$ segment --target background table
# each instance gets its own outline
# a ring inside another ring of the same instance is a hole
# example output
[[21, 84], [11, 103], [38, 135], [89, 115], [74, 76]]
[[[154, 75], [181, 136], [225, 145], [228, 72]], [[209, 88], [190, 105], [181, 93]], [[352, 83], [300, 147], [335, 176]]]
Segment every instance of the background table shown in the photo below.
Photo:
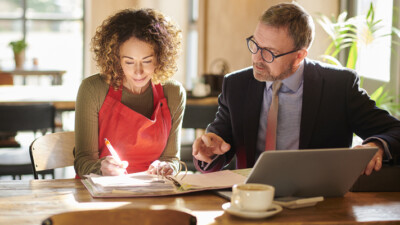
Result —
[[19, 69], [17, 68], [0, 68], [0, 81], [2, 80], [9, 84], [12, 82], [11, 84], [14, 83], [10, 79], [10, 77], [17, 76], [23, 76], [23, 85], [27, 84], [26, 83], [26, 79], [24, 79], [28, 76], [51, 76], [52, 78], [52, 85], [61, 85], [62, 83], [62, 75], [66, 73], [66, 71], [62, 70], [47, 68], [40, 67], [36, 66], [32, 66], [30, 67], [24, 67]]
[[192, 214], [196, 216], [199, 224], [218, 224], [222, 225], [235, 224], [350, 224], [362, 223], [366, 224], [370, 223], [389, 224], [400, 224], [400, 192], [362, 193], [347, 193], [344, 197], [336, 198], [328, 198], [313, 207], [292, 210], [285, 209], [280, 213], [272, 217], [259, 220], [250, 220], [238, 218], [225, 213], [220, 206], [227, 201], [209, 192], [201, 192], [176, 196], [144, 198], [93, 199], [79, 180], [69, 179], [65, 180], [34, 180], [0, 181], [0, 220], [2, 224], [25, 225], [41, 224], [41, 221], [50, 216], [58, 213], [81, 210], [105, 209], [135, 207], [148, 207], [152, 205], [160, 205], [174, 207], [181, 207], [191, 210]]
[[55, 86], [42, 86], [44, 87], [36, 86], [0, 86], [0, 104], [21, 104], [44, 103], [52, 103], [58, 111], [75, 111], [75, 104], [78, 88], [79, 87]]

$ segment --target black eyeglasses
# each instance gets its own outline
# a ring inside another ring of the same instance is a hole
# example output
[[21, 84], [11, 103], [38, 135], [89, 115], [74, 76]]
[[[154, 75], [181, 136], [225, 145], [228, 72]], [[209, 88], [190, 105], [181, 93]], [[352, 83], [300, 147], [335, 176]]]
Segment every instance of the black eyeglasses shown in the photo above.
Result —
[[267, 63], [271, 63], [275, 60], [274, 59], [297, 51], [299, 50], [294, 50], [289, 52], [277, 55], [275, 55], [269, 50], [268, 49], [259, 47], [257, 43], [252, 39], [253, 37], [254, 36], [249, 36], [251, 37], [246, 38], [247, 44], [249, 51], [253, 54], [255, 54], [259, 51], [257, 50], [261, 50], [261, 55], [264, 61], [266, 61]]

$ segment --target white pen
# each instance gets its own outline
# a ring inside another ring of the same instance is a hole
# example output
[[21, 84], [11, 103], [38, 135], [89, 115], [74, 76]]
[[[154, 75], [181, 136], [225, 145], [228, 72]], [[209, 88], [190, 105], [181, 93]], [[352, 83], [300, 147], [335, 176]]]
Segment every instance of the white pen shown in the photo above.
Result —
[[121, 163], [122, 162], [120, 158], [115, 150], [111, 144], [108, 140], [109, 139], [105, 138], [105, 144], [108, 149], [109, 150], [111, 154], [118, 163]]
[[[111, 144], [108, 140], [109, 139], [105, 138], [105, 142], [106, 146], [109, 150], [114, 159], [120, 164], [122, 164], [122, 162], [120, 158], [115, 150]], [[126, 169], [125, 168], [124, 174], [128, 174]]]

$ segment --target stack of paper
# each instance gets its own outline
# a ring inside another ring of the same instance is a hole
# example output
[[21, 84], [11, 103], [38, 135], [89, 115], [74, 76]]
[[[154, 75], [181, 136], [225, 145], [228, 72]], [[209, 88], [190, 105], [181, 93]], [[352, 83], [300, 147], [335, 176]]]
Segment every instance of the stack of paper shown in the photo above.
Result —
[[118, 176], [104, 176], [92, 175], [88, 176], [88, 180], [99, 190], [106, 192], [111, 192], [116, 190], [136, 192], [138, 193], [151, 192], [166, 191], [170, 191], [175, 190], [175, 185], [171, 181], [163, 179], [155, 175], [151, 175], [146, 173], [135, 173], [133, 174], [124, 175]]
[[153, 196], [173, 195], [197, 191], [229, 188], [238, 183], [244, 183], [246, 177], [238, 173], [228, 170], [227, 170], [204, 174], [180, 174], [176, 177], [170, 176], [170, 179], [163, 179], [159, 178], [155, 175], [151, 175], [144, 172], [118, 176], [107, 176], [91, 175], [87, 176], [87, 179], [82, 179], [82, 181], [93, 197], [130, 197]]

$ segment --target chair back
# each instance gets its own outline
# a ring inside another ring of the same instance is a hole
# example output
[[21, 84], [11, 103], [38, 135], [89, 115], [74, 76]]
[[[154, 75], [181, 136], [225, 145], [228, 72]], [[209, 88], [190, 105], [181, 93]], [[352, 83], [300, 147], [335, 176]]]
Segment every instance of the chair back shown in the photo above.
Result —
[[[216, 114], [218, 110], [218, 104], [188, 104], [186, 105], [182, 124], [182, 128], [187, 129], [206, 129], [209, 123], [213, 122], [215, 118]], [[188, 144], [181, 144], [180, 157], [181, 161], [185, 162], [189, 171], [196, 171], [195, 167], [193, 163], [192, 148], [192, 143]]]
[[60, 168], [71, 166], [74, 164], [74, 159], [73, 150], [75, 146], [75, 132], [59, 132], [57, 133], [53, 133], [47, 134], [38, 138], [31, 143], [30, 148], [30, 152], [31, 162], [35, 179], [38, 179], [38, 171]]
[[[1, 155], [2, 159], [0, 163], [0, 176], [11, 175], [15, 180], [18, 176], [21, 180], [21, 175], [28, 175], [33, 173], [30, 163], [30, 159], [28, 151], [30, 140], [25, 144], [15, 141], [16, 134], [20, 131], [26, 131], [33, 132], [35, 138], [37, 130], [44, 134], [50, 129], [52, 133], [55, 129], [55, 109], [53, 105], [49, 103], [34, 103], [28, 104], [22, 103], [20, 104], [0, 104], [0, 125]], [[43, 174], [53, 174], [53, 171], [47, 171]]]
[[38, 103], [36, 104], [7, 105], [0, 105], [0, 131], [8, 132], [27, 131], [32, 131], [36, 132], [37, 130], [50, 129], [54, 132], [55, 126], [54, 117], [55, 119], [55, 109], [53, 105], [49, 103]]
[[168, 225], [172, 224], [177, 225], [197, 225], [197, 218], [187, 210], [181, 209], [171, 209], [158, 206], [158, 208], [120, 208], [104, 210], [88, 210], [82, 211], [66, 212], [54, 215], [44, 220], [41, 224], [64, 225], [76, 224], [95, 225], [110, 225], [108, 224], [119, 225], [144, 224], [149, 225]]
[[182, 128], [204, 129], [208, 126], [208, 124], [214, 121], [216, 114], [218, 110], [218, 105], [191, 105], [187, 104], [185, 108], [185, 111], [182, 124]]

